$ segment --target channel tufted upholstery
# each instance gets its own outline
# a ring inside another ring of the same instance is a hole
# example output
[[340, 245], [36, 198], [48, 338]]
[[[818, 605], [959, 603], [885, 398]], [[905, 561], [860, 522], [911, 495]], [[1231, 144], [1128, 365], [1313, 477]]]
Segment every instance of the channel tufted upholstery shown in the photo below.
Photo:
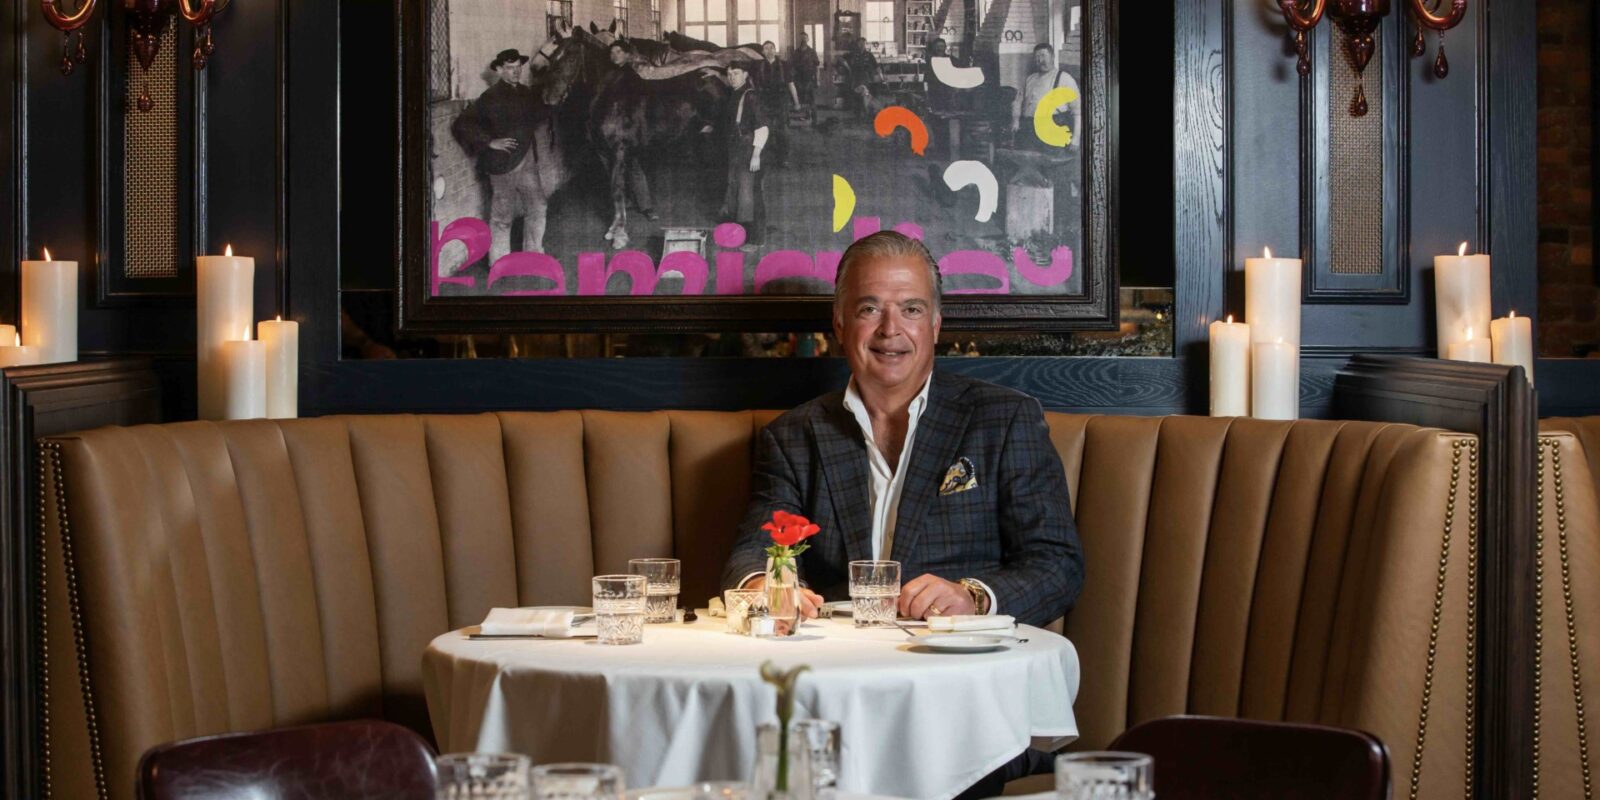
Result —
[[[1592, 716], [1600, 677], [1600, 587], [1593, 577], [1600, 572], [1600, 446], [1600, 417], [1546, 419], [1541, 421], [1537, 539], [1539, 601], [1536, 607], [1540, 619], [1538, 772], [1541, 797], [1592, 797], [1595, 787], [1594, 763], [1588, 745], [1595, 726], [1585, 724], [1585, 711]], [[1590, 692], [1586, 707], [1582, 699], [1584, 687]]]
[[[421, 653], [432, 636], [479, 621], [492, 605], [585, 603], [591, 573], [623, 570], [629, 557], [675, 555], [685, 560], [684, 597], [700, 603], [711, 594], [747, 495], [752, 435], [777, 412], [583, 412], [376, 416], [104, 428], [44, 442], [49, 771], [56, 796], [130, 796], [138, 756], [151, 745], [199, 735], [376, 715], [429, 732], [420, 679]], [[1389, 745], [1401, 797], [1417, 763], [1419, 719], [1428, 698], [1419, 797], [1462, 797], [1466, 746], [1468, 521], [1476, 441], [1465, 435], [1380, 423], [1048, 415], [1064, 463], [1087, 560], [1086, 588], [1064, 627], [1081, 655], [1080, 748], [1099, 748], [1135, 722], [1184, 713], [1322, 723], [1370, 730]], [[1448, 518], [1453, 520], [1442, 595], [1435, 606]], [[1429, 673], [1429, 629], [1438, 613], [1435, 667]], [[1451, 518], [1452, 476], [1461, 478]]]

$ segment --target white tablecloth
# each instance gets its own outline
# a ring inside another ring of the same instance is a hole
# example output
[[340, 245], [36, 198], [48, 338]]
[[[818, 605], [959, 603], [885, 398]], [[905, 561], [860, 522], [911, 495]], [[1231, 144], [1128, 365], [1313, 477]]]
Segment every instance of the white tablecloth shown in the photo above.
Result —
[[601, 646], [593, 640], [469, 640], [464, 630], [436, 637], [424, 654], [423, 677], [430, 714], [441, 751], [506, 751], [528, 754], [537, 763], [596, 760], [623, 766], [629, 786], [685, 785], [705, 780], [748, 780], [754, 760], [756, 724], [775, 719], [774, 690], [759, 678], [758, 665], [770, 659], [780, 666], [810, 665], [798, 683], [796, 716], [835, 720], [842, 725], [841, 791], [926, 800], [947, 800], [1042, 738], [1064, 745], [1078, 734], [1072, 706], [1079, 684], [1079, 663], [1073, 646], [1059, 635], [1022, 625], [1016, 633], [1030, 642], [987, 653], [947, 654], [913, 646], [899, 630], [855, 629], [849, 620], [815, 620], [790, 639], [756, 639], [724, 633], [724, 620], [703, 617], [695, 624], [648, 625], [640, 646]]

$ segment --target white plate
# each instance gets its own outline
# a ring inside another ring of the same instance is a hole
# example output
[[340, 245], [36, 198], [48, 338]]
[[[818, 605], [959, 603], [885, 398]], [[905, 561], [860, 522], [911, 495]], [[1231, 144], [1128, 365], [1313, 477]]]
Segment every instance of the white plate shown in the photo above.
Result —
[[828, 616], [849, 616], [853, 617], [853, 601], [849, 600], [833, 601], [825, 602], [821, 607], [822, 612]]
[[945, 633], [920, 636], [915, 639], [914, 644], [945, 652], [988, 652], [1006, 647], [1013, 641], [1009, 638], [975, 633]]
[[[594, 619], [593, 607], [566, 606], [538, 606], [528, 608], [538, 610], [563, 611], [570, 611], [574, 614], [573, 633], [569, 638], [593, 638], [598, 635]], [[500, 635], [489, 635], [478, 633], [472, 633], [467, 637], [474, 640], [513, 639], [531, 639], [548, 638], [544, 637], [516, 634]]]

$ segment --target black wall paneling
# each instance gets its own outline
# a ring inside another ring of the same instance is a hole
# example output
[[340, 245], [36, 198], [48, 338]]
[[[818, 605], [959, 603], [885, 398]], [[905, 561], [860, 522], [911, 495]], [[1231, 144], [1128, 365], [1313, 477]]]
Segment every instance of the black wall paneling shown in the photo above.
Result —
[[1337, 378], [1333, 411], [1342, 418], [1400, 421], [1476, 434], [1479, 438], [1479, 539], [1475, 706], [1477, 710], [1473, 742], [1473, 797], [1518, 798], [1536, 783], [1533, 743], [1536, 633], [1534, 599], [1534, 471], [1538, 408], [1521, 367], [1384, 356], [1356, 356]]
[[[1378, 38], [1377, 55], [1367, 67], [1362, 81], [1370, 109], [1367, 116], [1352, 117], [1349, 89], [1335, 85], [1334, 75], [1350, 71], [1343, 33], [1328, 23], [1311, 36], [1312, 72], [1300, 80], [1300, 257], [1305, 261], [1304, 302], [1311, 303], [1406, 304], [1410, 303], [1408, 256], [1409, 204], [1404, 202], [1409, 174], [1406, 114], [1410, 92], [1406, 72], [1410, 59], [1402, 18], [1397, 14]], [[1365, 131], [1377, 129], [1380, 136], [1368, 137]]]
[[[40, 762], [42, 746], [38, 665], [37, 543], [35, 482], [35, 438], [108, 425], [130, 425], [160, 421], [160, 386], [148, 362], [136, 358], [105, 361], [9, 368], [0, 379], [0, 443], [4, 457], [4, 480], [0, 482], [0, 744], [3, 748], [0, 795], [9, 798], [42, 798]], [[57, 691], [78, 691], [77, 685], [58, 686]]]

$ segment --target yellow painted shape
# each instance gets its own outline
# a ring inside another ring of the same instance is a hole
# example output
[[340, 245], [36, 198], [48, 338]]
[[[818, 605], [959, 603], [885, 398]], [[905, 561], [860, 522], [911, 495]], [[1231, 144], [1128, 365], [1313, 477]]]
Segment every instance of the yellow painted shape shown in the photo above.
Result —
[[1056, 109], [1079, 99], [1079, 93], [1071, 87], [1057, 87], [1048, 92], [1040, 101], [1034, 111], [1033, 118], [1035, 135], [1043, 142], [1054, 147], [1065, 147], [1072, 141], [1073, 133], [1068, 127], [1057, 125], [1053, 119]]
[[850, 183], [840, 175], [834, 174], [832, 178], [832, 190], [834, 202], [832, 220], [832, 229], [836, 234], [851, 220], [856, 204], [856, 196]]

